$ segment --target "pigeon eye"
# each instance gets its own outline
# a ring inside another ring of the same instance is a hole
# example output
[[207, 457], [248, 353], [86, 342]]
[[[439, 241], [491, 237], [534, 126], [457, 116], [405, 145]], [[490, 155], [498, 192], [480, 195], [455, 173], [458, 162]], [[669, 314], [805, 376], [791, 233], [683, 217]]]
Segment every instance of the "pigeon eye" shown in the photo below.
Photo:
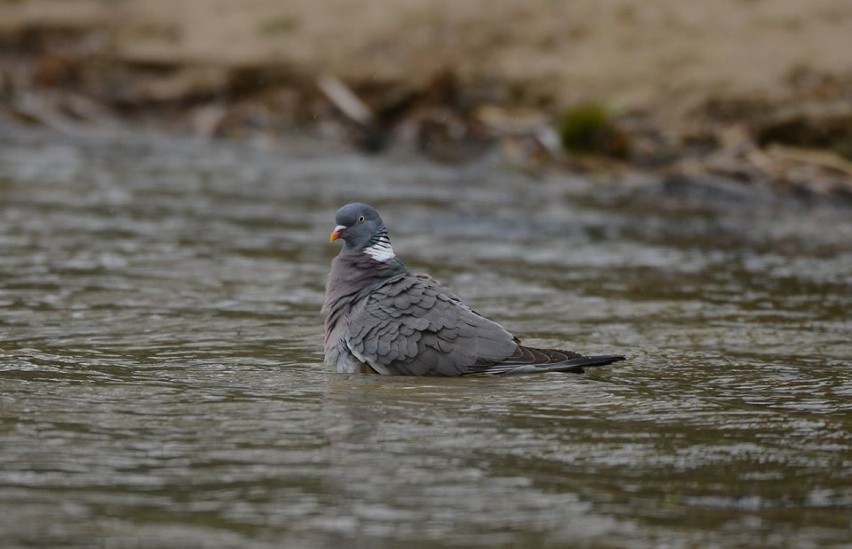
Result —
[[363, 223], [365, 221], [365, 217], [364, 215], [360, 215], [357, 220], [359, 224], [360, 223]]

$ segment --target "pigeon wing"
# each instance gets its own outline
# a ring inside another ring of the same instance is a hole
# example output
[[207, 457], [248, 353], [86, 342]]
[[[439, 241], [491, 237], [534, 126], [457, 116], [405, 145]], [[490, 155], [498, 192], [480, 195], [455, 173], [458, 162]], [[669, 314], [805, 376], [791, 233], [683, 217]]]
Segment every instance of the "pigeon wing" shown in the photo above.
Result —
[[352, 354], [381, 374], [410, 375], [456, 376], [470, 373], [475, 364], [498, 362], [514, 354], [518, 346], [513, 336], [498, 324], [483, 317], [471, 309], [456, 296], [428, 276], [405, 274], [380, 286], [353, 308], [349, 320], [349, 327], [345, 342]]

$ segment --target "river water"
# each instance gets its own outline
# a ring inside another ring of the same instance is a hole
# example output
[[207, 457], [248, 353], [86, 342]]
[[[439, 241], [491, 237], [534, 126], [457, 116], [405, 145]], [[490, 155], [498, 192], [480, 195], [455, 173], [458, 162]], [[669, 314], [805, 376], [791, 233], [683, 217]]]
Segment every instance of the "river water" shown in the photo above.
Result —
[[[5, 126], [0, 132], [0, 526], [4, 546], [145, 547], [619, 547], [852, 546], [852, 214], [852, 209], [777, 199], [729, 185], [697, 190], [675, 183], [614, 184], [556, 175], [532, 176], [502, 168], [490, 158], [464, 166], [440, 166], [399, 153], [377, 159], [300, 140], [265, 146], [125, 135], [74, 137]], [[330, 374], [321, 366], [321, 304], [328, 263], [338, 247], [327, 242], [336, 207], [351, 200], [369, 201], [383, 213], [397, 252], [413, 270], [429, 272], [527, 342], [595, 353], [624, 353], [630, 360], [579, 375], [553, 374], [496, 378], [430, 379]]]

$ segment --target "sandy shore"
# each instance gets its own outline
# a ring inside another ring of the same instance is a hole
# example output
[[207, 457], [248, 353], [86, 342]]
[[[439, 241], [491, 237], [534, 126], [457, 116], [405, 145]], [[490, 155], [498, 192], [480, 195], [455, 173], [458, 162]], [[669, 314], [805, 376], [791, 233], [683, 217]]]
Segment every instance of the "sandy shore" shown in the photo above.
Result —
[[[842, 0], [725, 0], [703, 3], [658, 0], [640, 5], [630, 1], [474, 0], [451, 2], [444, 0], [329, 0], [325, 2], [262, 0], [149, 0], [142, 2], [95, 0], [8, 0], [0, 3], [0, 36], [5, 64], [3, 99], [8, 103], [24, 89], [71, 90], [100, 104], [136, 112], [150, 105], [194, 108], [215, 103], [221, 111], [194, 112], [190, 129], [227, 126], [227, 120], [245, 116], [247, 96], [269, 113], [285, 111], [290, 122], [322, 115], [322, 108], [306, 105], [320, 75], [335, 75], [376, 111], [382, 127], [394, 125], [423, 105], [449, 107], [469, 131], [470, 111], [478, 113], [477, 123], [542, 118], [559, 131], [559, 114], [582, 103], [600, 105], [631, 145], [631, 158], [641, 164], [669, 164], [676, 156], [679, 169], [706, 170], [706, 152], [730, 151], [747, 143], [764, 158], [747, 162], [770, 177], [786, 179], [790, 166], [777, 164], [779, 153], [786, 163], [816, 165], [827, 189], [844, 189], [852, 171], [852, 3]], [[273, 84], [287, 89], [271, 101], [268, 90]], [[809, 173], [791, 178], [800, 182], [812, 178]], [[833, 157], [813, 157], [814, 148]]]

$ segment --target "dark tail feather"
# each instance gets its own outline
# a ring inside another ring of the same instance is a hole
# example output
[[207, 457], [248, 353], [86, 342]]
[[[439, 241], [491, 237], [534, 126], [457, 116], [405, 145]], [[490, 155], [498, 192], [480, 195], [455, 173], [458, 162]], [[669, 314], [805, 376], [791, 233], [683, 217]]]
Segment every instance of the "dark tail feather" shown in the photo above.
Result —
[[499, 363], [476, 364], [469, 373], [510, 374], [539, 373], [548, 372], [560, 372], [583, 373], [585, 368], [607, 365], [618, 361], [625, 360], [625, 356], [615, 355], [607, 355], [585, 356], [574, 352], [548, 349], [537, 349], [519, 345], [516, 353], [512, 356]]
[[596, 355], [594, 356], [584, 356], [560, 363], [538, 366], [536, 371], [543, 372], [560, 372], [583, 373], [585, 368], [590, 367], [604, 366], [619, 361], [625, 360], [625, 356], [615, 355]]

